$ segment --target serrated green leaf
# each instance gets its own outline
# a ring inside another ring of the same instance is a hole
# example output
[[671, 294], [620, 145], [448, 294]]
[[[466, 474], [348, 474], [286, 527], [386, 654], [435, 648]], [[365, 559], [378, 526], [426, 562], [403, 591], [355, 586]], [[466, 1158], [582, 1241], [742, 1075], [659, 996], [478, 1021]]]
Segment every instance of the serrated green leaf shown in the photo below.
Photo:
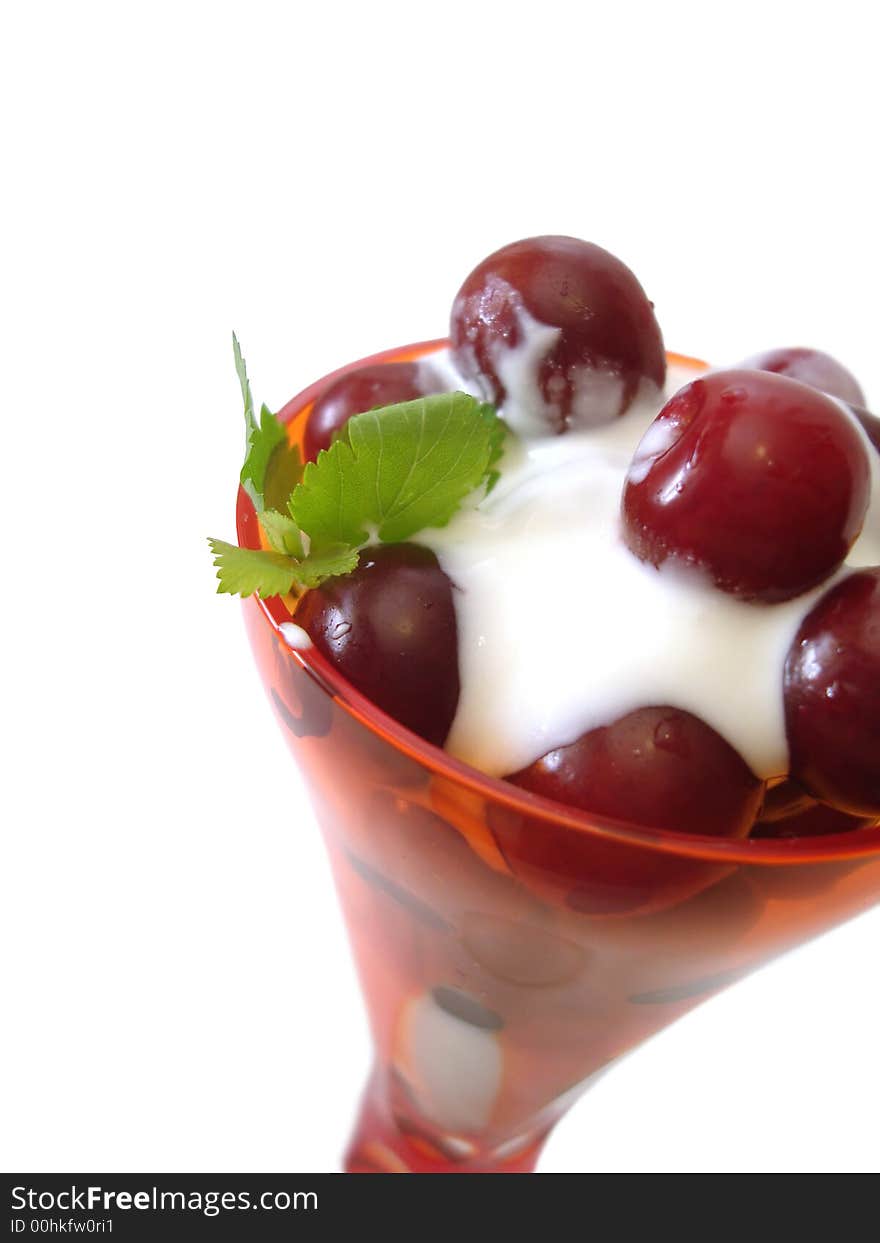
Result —
[[267, 469], [274, 452], [286, 439], [286, 433], [284, 428], [264, 404], [261, 409], [260, 424], [254, 424], [250, 435], [245, 461], [241, 471], [240, 478], [242, 485], [254, 504], [258, 514], [264, 507], [263, 496]]
[[[234, 356], [243, 398], [248, 439], [241, 481], [253, 501], [272, 551], [245, 549], [215, 539], [210, 541], [221, 592], [269, 597], [314, 587], [328, 578], [349, 573], [357, 566], [360, 547], [371, 541], [400, 542], [427, 527], [445, 526], [465, 497], [485, 485], [487, 492], [494, 484], [507, 430], [492, 408], [463, 393], [437, 395], [355, 416], [332, 446], [301, 472], [298, 450], [288, 442], [285, 429], [264, 404], [257, 423], [249, 381], [237, 338], [233, 337]], [[308, 553], [304, 555], [304, 534], [308, 536]]]
[[300, 529], [308, 533], [316, 550], [339, 544], [357, 547], [376, 537], [384, 542], [401, 542], [424, 528], [445, 526], [465, 497], [485, 482], [493, 462], [498, 460], [503, 433], [493, 409], [465, 393], [431, 396], [355, 416], [347, 423], [344, 435], [305, 468], [303, 479], [291, 496], [289, 511]]
[[296, 581], [301, 588], [308, 589], [317, 586], [328, 578], [346, 574], [357, 567], [359, 556], [358, 550], [342, 545], [328, 547], [304, 558], [296, 565]]
[[237, 594], [244, 597], [257, 593], [264, 598], [286, 594], [295, 590], [306, 590], [319, 585], [328, 578], [346, 574], [357, 567], [359, 555], [358, 550], [343, 546], [329, 547], [316, 554], [299, 558], [276, 551], [271, 552], [242, 548], [217, 539], [209, 539], [219, 582], [218, 593]]
[[248, 596], [256, 592], [265, 597], [285, 594], [291, 591], [297, 578], [297, 563], [291, 558], [278, 553], [246, 549], [215, 539], [209, 539], [219, 582], [218, 592]]
[[255, 417], [253, 398], [245, 363], [237, 337], [233, 332], [233, 347], [235, 366], [243, 398], [246, 429], [246, 446], [245, 459], [240, 474], [240, 481], [258, 513], [265, 508], [267, 492], [269, 508], [285, 507], [290, 494], [301, 477], [301, 462], [297, 447], [289, 445], [285, 428], [265, 404], [261, 408], [259, 423]]
[[259, 521], [273, 549], [277, 552], [300, 559], [304, 558], [304, 553], [300, 531], [295, 522], [287, 515], [274, 510], [267, 509], [260, 514]]

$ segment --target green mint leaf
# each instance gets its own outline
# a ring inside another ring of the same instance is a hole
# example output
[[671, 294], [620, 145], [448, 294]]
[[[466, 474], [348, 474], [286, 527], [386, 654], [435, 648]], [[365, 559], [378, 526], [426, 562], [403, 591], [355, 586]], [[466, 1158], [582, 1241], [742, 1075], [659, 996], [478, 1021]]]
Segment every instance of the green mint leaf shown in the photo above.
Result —
[[359, 555], [358, 550], [342, 545], [326, 547], [303, 558], [296, 566], [296, 584], [303, 589], [309, 589], [320, 585], [325, 579], [349, 573], [357, 567]]
[[218, 593], [240, 594], [243, 598], [257, 592], [266, 597], [285, 594], [291, 591], [296, 581], [296, 560], [278, 553], [246, 549], [215, 539], [210, 539], [209, 543], [213, 554], [219, 582]]
[[259, 516], [260, 523], [274, 551], [302, 560], [304, 556], [301, 534], [295, 522], [287, 515], [274, 510], [265, 509]]
[[[218, 592], [248, 596], [257, 592], [264, 598], [281, 595], [297, 590], [306, 590], [316, 586], [328, 578], [348, 573], [356, 567], [358, 560], [358, 550], [343, 546], [329, 547], [313, 555], [303, 556], [296, 557], [277, 551], [271, 552], [242, 548], [217, 539], [210, 539], [209, 543], [213, 554], [219, 582]], [[290, 522], [281, 515], [275, 515], [283, 521]]]
[[267, 470], [274, 452], [286, 439], [285, 429], [264, 404], [261, 409], [260, 424], [254, 423], [249, 436], [245, 461], [240, 474], [240, 481], [259, 514], [265, 505], [263, 497]]
[[349, 420], [342, 436], [305, 468], [303, 479], [291, 495], [289, 512], [300, 529], [308, 533], [315, 551], [339, 545], [356, 548], [377, 537], [384, 542], [402, 542], [424, 528], [445, 526], [466, 496], [486, 483], [501, 452], [504, 430], [492, 407], [464, 393], [431, 396], [358, 415]]
[[209, 540], [218, 572], [218, 591], [247, 596], [257, 592], [265, 598], [313, 588], [326, 579], [351, 572], [357, 565], [360, 547], [374, 540], [400, 543], [425, 528], [445, 525], [468, 495], [495, 485], [507, 430], [492, 408], [463, 393], [442, 394], [369, 412], [352, 418], [336, 441], [302, 472], [298, 451], [288, 443], [285, 429], [264, 405], [257, 422], [248, 376], [237, 339], [233, 337], [235, 361], [244, 403], [248, 441], [241, 481], [258, 511], [260, 524], [273, 551], [245, 549], [217, 540]]
[[258, 513], [262, 511], [267, 500], [271, 508], [284, 507], [291, 492], [301, 477], [301, 460], [297, 449], [288, 443], [285, 428], [264, 404], [261, 408], [259, 423], [255, 416], [254, 403], [245, 363], [237, 337], [233, 334], [233, 350], [236, 371], [242, 392], [246, 429], [246, 456], [240, 475], [240, 481]]

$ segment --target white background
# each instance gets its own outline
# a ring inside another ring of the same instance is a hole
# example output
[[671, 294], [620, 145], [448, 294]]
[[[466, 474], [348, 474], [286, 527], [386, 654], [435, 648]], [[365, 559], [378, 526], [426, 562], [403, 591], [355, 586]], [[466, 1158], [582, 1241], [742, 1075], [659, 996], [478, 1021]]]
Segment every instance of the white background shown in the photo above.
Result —
[[[453, 292], [472, 266], [497, 245], [537, 232], [567, 232], [600, 242], [632, 265], [655, 302], [668, 345], [721, 363], [776, 344], [812, 343], [835, 353], [879, 396], [876, 71], [866, 3], [656, 4], [485, 4], [197, 4], [19, 4], [5, 15], [3, 34], [2, 328], [4, 431], [4, 877], [3, 1169], [14, 1170], [321, 1171], [335, 1169], [369, 1057], [365, 1024], [318, 832], [249, 658], [237, 603], [217, 596], [204, 536], [233, 537], [233, 505], [243, 437], [229, 330], [240, 333], [259, 398], [274, 408], [328, 369], [377, 349], [443, 333]], [[880, 996], [876, 913], [786, 959], [693, 1014], [620, 1065], [565, 1120], [546, 1148], [544, 1170], [876, 1170]]]

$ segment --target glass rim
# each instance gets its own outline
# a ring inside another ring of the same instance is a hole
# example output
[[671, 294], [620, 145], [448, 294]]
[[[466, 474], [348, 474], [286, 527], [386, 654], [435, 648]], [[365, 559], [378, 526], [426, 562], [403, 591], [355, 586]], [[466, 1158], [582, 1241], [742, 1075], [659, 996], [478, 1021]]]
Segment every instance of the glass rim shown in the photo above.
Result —
[[[667, 854], [730, 864], [804, 864], [840, 861], [880, 854], [880, 824], [834, 835], [784, 839], [725, 838], [663, 830], [610, 817], [591, 814], [519, 788], [501, 778], [489, 776], [419, 736], [388, 715], [354, 687], [315, 647], [302, 651], [290, 648], [279, 627], [295, 619], [280, 596], [264, 599], [256, 594], [253, 599], [287, 656], [297, 664], [356, 721], [408, 758], [457, 786], [534, 819], [544, 819], [561, 828]], [[283, 406], [276, 416], [287, 425], [304, 412], [329, 383], [357, 367], [376, 363], [414, 360], [449, 346], [448, 338], [437, 338], [382, 351], [345, 364], [306, 387]], [[236, 526], [239, 545], [248, 548], [247, 527], [253, 530], [255, 513], [251, 500], [240, 485], [236, 505]], [[708, 364], [688, 356], [667, 351], [669, 363], [706, 368]]]

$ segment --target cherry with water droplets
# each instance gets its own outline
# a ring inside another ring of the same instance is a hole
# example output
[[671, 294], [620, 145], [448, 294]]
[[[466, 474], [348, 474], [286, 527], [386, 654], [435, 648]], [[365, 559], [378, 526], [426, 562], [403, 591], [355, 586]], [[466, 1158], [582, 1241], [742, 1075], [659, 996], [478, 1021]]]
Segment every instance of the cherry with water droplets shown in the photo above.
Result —
[[364, 549], [359, 566], [348, 575], [330, 579], [306, 594], [297, 606], [295, 621], [308, 632], [316, 648], [344, 675], [353, 686], [385, 712], [428, 741], [442, 747], [451, 726], [459, 697], [459, 678], [456, 617], [451, 584], [432, 551], [416, 544], [402, 543]]
[[627, 474], [622, 501], [623, 534], [628, 547], [642, 560], [658, 567], [670, 559], [681, 565], [699, 567], [722, 590], [746, 600], [770, 603], [790, 599], [821, 583], [839, 567], [862, 528], [870, 494], [870, 467], [864, 442], [849, 416], [833, 399], [794, 380], [761, 371], [732, 370], [710, 373], [685, 386], [667, 402], [641, 441]]
[[854, 816], [880, 817], [880, 567], [873, 567], [851, 573], [822, 597], [802, 623], [786, 658], [784, 678], [784, 704], [793, 778], [818, 799]]
[[462, 374], [481, 386], [487, 399], [502, 407], [505, 418], [519, 435], [546, 435], [607, 422], [624, 413], [645, 383], [655, 390], [664, 386], [666, 363], [662, 338], [652, 306], [635, 276], [620, 260], [598, 246], [569, 237], [543, 235], [507, 245], [480, 263], [462, 284], [453, 304], [450, 329], [453, 357]]
[[590, 730], [573, 743], [553, 750], [508, 779], [519, 787], [583, 810], [649, 828], [716, 836], [743, 836], [749, 829], [760, 806], [764, 787], [735, 749], [712, 728], [692, 714], [673, 707], [645, 707], [629, 713], [609, 725]]
[[[507, 779], [520, 788], [598, 817], [622, 821], [634, 828], [736, 838], [746, 837], [760, 806], [764, 787], [731, 745], [696, 716], [676, 708], [657, 706], [635, 710], [609, 725], [590, 730], [573, 743], [555, 749]], [[667, 854], [586, 832], [580, 833], [498, 807], [489, 819], [499, 847], [515, 873], [532, 885], [555, 896], [561, 896], [568, 907], [585, 915], [616, 915], [660, 909], [690, 897], [725, 874], [723, 864]]]

